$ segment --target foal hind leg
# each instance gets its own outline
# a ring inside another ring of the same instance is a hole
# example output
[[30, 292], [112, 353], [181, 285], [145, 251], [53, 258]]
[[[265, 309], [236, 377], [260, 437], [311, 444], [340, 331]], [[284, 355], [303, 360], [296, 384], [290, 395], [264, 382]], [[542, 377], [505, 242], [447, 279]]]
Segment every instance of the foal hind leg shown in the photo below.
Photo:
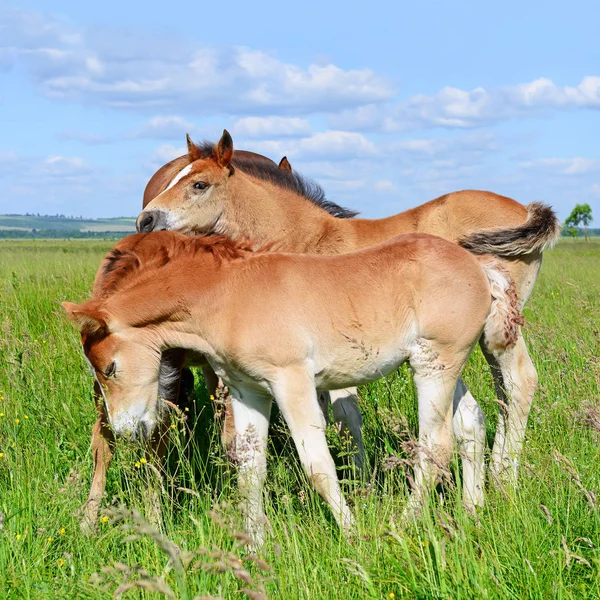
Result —
[[331, 509], [341, 528], [346, 529], [352, 524], [353, 518], [342, 494], [334, 462], [328, 446], [325, 434], [325, 420], [319, 406], [313, 380], [306, 370], [301, 368], [290, 369], [283, 372], [273, 387], [275, 398], [289, 428], [297, 449], [303, 469], [314, 487]]
[[486, 431], [485, 416], [482, 410], [467, 388], [461, 376], [458, 381], [455, 389], [453, 403], [453, 418], [452, 422], [453, 430], [462, 460], [463, 484], [463, 506], [472, 508], [484, 505], [485, 453]]
[[[412, 493], [404, 513], [405, 519], [420, 512], [426, 501], [431, 490], [447, 469], [451, 459], [453, 450], [452, 408], [455, 392], [463, 362], [460, 367], [446, 366], [442, 362], [435, 364], [429, 359], [424, 359], [422, 350], [418, 350], [411, 358], [411, 365], [414, 371], [414, 381], [417, 389], [419, 426], [417, 453], [414, 468], [414, 483]], [[432, 350], [429, 355], [438, 356]]]
[[522, 449], [529, 413], [538, 382], [537, 372], [528, 352], [520, 330], [516, 343], [500, 351], [486, 348], [484, 340], [481, 345], [485, 356], [491, 367], [499, 403], [497, 432], [495, 437], [490, 467], [493, 474], [500, 477], [506, 477], [515, 486], [517, 482], [519, 459]]
[[362, 434], [362, 416], [358, 404], [358, 398], [357, 389], [353, 387], [340, 390], [331, 391], [330, 395], [333, 411], [334, 421], [338, 425], [341, 435], [348, 438], [355, 448], [356, 452], [353, 457], [355, 465], [361, 475], [363, 476], [366, 458]]

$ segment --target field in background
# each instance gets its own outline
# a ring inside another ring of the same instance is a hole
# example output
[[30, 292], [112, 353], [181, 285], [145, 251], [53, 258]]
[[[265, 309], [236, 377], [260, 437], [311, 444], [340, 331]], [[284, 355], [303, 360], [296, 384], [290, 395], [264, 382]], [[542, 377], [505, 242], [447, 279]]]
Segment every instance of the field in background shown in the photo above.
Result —
[[[405, 452], [415, 431], [416, 405], [408, 368], [361, 390], [365, 440], [374, 475], [364, 484], [357, 483], [344, 465], [348, 458], [343, 442], [332, 428], [328, 435], [358, 523], [350, 539], [340, 534], [322, 502], [309, 488], [281, 422], [274, 420], [267, 489], [267, 509], [273, 533], [260, 555], [268, 565], [249, 560], [232, 535], [239, 531], [234, 475], [221, 454], [213, 412], [201, 380], [197, 378], [198, 403], [188, 415], [197, 427], [190, 435], [180, 418], [173, 419], [175, 442], [163, 494], [164, 534], [170, 541], [122, 528], [132, 522], [127, 512], [105, 516], [96, 537], [90, 539], [79, 532], [78, 511], [86, 497], [91, 474], [90, 429], [95, 419], [91, 378], [81, 354], [79, 334], [66, 322], [59, 302], [86, 299], [99, 261], [111, 243], [92, 241], [2, 241], [0, 251], [0, 598], [110, 598], [121, 585], [139, 581], [151, 590], [167, 585], [176, 598], [212, 595], [227, 598], [246, 598], [242, 589], [259, 590], [264, 585], [268, 598], [596, 598], [600, 596], [600, 391], [600, 242], [566, 241], [547, 254], [532, 298], [527, 305], [525, 335], [541, 381], [529, 422], [519, 489], [515, 492], [489, 481], [486, 506], [476, 521], [462, 512], [454, 485], [446, 483], [423, 520], [404, 529], [398, 520], [406, 501]], [[144, 509], [143, 480], [153, 475], [140, 449], [122, 448], [110, 472], [105, 505]], [[494, 438], [496, 406], [491, 378], [479, 351], [474, 353], [464, 378], [488, 416], [488, 442]], [[184, 565], [168, 557], [180, 549]], [[142, 597], [139, 587], [123, 597]], [[143, 597], [166, 597], [158, 592]]]
[[135, 232], [135, 219], [126, 217], [102, 219], [87, 219], [67, 217], [61, 215], [53, 216], [18, 215], [0, 215], [0, 238], [58, 238], [81, 237], [97, 237], [107, 233], [112, 237], [121, 237], [126, 234]]

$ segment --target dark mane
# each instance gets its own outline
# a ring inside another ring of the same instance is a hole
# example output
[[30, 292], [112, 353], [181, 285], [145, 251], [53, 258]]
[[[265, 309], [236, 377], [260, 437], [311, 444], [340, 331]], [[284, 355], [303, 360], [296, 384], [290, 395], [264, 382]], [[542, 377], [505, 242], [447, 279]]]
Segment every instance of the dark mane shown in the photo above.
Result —
[[94, 298], [106, 298], [121, 289], [128, 283], [136, 283], [132, 276], [149, 272], [153, 274], [168, 264], [183, 257], [192, 257], [201, 252], [209, 253], [219, 262], [225, 262], [241, 258], [253, 250], [249, 242], [235, 242], [223, 236], [213, 235], [206, 236], [200, 235], [188, 237], [174, 231], [159, 231], [157, 232], [133, 234], [122, 239], [105, 256], [96, 276], [93, 294]]
[[[324, 191], [319, 184], [310, 179], [306, 178], [294, 171], [286, 171], [279, 169], [277, 165], [269, 161], [259, 161], [249, 158], [234, 155], [232, 162], [233, 167], [251, 176], [271, 183], [277, 186], [291, 191], [305, 198], [317, 206], [323, 209], [333, 216], [339, 218], [351, 218], [357, 216], [358, 212], [343, 207], [326, 199]], [[201, 152], [202, 158], [208, 158], [214, 153], [215, 145], [207, 140], [198, 145]]]

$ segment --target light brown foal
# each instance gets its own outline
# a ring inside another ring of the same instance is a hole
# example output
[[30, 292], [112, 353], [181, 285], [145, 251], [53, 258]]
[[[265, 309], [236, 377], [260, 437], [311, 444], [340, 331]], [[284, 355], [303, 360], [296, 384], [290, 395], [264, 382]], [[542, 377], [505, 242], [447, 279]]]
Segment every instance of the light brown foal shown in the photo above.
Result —
[[[262, 489], [266, 473], [266, 446], [272, 397], [276, 401], [288, 425], [307, 476], [334, 513], [341, 527], [349, 527], [353, 518], [343, 497], [325, 435], [325, 423], [315, 389], [329, 390], [365, 384], [388, 374], [408, 359], [413, 369], [419, 404], [419, 444], [415, 465], [414, 486], [406, 513], [418, 510], [451, 458], [453, 445], [453, 405], [464, 392], [458, 382], [468, 356], [479, 339], [489, 354], [499, 358], [517, 343], [520, 315], [515, 290], [495, 258], [479, 259], [460, 247], [436, 237], [420, 234], [401, 236], [369, 249], [340, 256], [255, 253], [223, 237], [187, 237], [171, 231], [132, 235], [119, 242], [102, 263], [93, 299], [81, 305], [62, 304], [81, 331], [84, 349], [102, 392], [110, 426], [116, 436], [150, 438], [165, 427], [169, 407], [161, 396], [161, 355], [176, 347], [202, 354], [230, 389], [235, 420], [239, 487], [245, 502], [246, 529], [258, 547], [265, 539]], [[483, 504], [483, 471], [478, 469], [465, 478], [463, 502], [468, 505]]]

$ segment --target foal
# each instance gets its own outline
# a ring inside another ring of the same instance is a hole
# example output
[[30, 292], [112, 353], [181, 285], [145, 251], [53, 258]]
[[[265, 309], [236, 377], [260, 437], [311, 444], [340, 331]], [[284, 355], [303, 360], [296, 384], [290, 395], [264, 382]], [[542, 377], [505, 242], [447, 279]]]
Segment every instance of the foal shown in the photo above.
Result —
[[[84, 350], [102, 387], [109, 423], [116, 436], [137, 436], [147, 439], [167, 422], [168, 406], [159, 395], [161, 354], [171, 348], [183, 348], [202, 354], [230, 389], [235, 422], [239, 488], [245, 501], [246, 529], [258, 546], [265, 537], [262, 492], [266, 471], [266, 446], [272, 397], [276, 401], [288, 425], [307, 476], [334, 513], [341, 527], [348, 527], [353, 519], [341, 491], [324, 432], [325, 423], [315, 389], [334, 389], [365, 384], [386, 375], [408, 360], [413, 368], [419, 406], [419, 444], [413, 488], [407, 511], [418, 509], [451, 457], [453, 400], [464, 393], [457, 384], [467, 358], [480, 337], [488, 353], [499, 357], [517, 340], [520, 318], [514, 288], [493, 259], [479, 260], [461, 247], [432, 236], [417, 234], [401, 236], [373, 248], [340, 256], [251, 253], [248, 248], [219, 237], [186, 237], [176, 232], [131, 235], [118, 243], [103, 262], [103, 290], [83, 305], [62, 304], [82, 332]], [[470, 506], [483, 504], [483, 469], [476, 469], [465, 475], [463, 502]]]

